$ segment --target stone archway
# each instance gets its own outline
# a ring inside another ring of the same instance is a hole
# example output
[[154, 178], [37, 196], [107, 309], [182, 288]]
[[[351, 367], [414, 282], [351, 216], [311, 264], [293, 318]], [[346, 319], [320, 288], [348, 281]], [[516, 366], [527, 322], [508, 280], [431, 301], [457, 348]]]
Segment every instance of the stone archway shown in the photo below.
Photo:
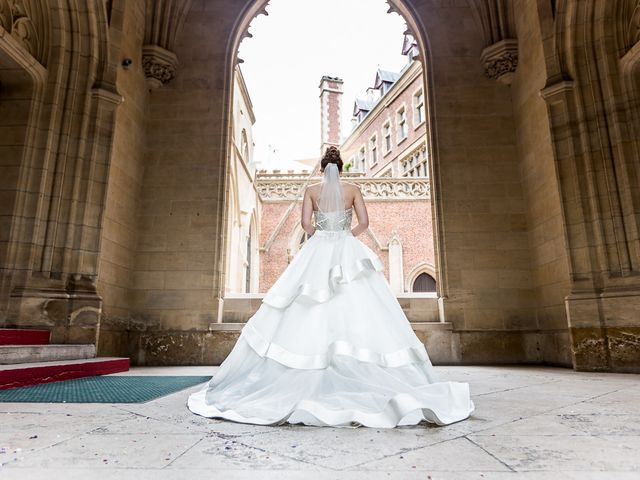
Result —
[[[628, 1], [499, 2], [495, 0], [455, 2], [402, 0], [390, 4], [401, 13], [418, 40], [427, 68], [425, 76], [430, 137], [438, 280], [443, 316], [451, 326], [451, 362], [546, 362], [565, 365], [572, 363], [564, 299], [577, 279], [567, 265], [571, 255], [587, 266], [602, 247], [587, 247], [578, 224], [585, 224], [585, 211], [575, 207], [577, 167], [584, 158], [579, 139], [583, 120], [573, 113], [575, 100], [589, 92], [587, 65], [597, 65], [592, 58], [575, 71], [557, 52], [582, 50], [572, 38], [601, 38], [606, 18], [630, 16]], [[169, 355], [187, 362], [205, 362], [211, 345], [229, 340], [210, 326], [221, 316], [214, 313], [222, 297], [221, 286], [226, 244], [221, 232], [225, 224], [232, 85], [237, 48], [254, 16], [263, 11], [267, 1], [185, 3], [182, 32], [165, 45], [182, 61], [176, 75], [149, 97], [148, 149], [144, 158], [154, 160], [154, 168], [142, 182], [143, 204], [162, 187], [164, 198], [180, 200], [180, 217], [188, 227], [172, 233], [166, 248], [137, 250], [140, 299], [132, 308], [134, 319], [149, 327], [132, 341], [148, 363], [163, 362], [161, 356], [151, 351], [169, 337], [183, 348]], [[146, 204], [140, 214], [143, 240], [164, 235], [177, 218], [159, 204]], [[603, 210], [604, 237], [616, 232], [618, 240], [604, 248], [625, 250], [624, 234], [638, 204], [627, 200], [622, 224], [618, 213]], [[167, 278], [205, 278], [191, 290], [154, 291], [146, 275], [159, 272]], [[187, 242], [197, 227], [216, 242]], [[635, 287], [631, 276], [617, 281], [631, 292]], [[169, 185], [162, 177], [173, 172], [180, 181]], [[600, 314], [591, 310], [587, 316], [600, 325]], [[169, 249], [184, 240], [189, 247], [179, 251]], [[600, 175], [590, 185], [607, 185]], [[599, 335], [595, 344], [603, 345], [608, 341]], [[596, 109], [611, 118], [615, 116], [606, 109]], [[599, 366], [608, 364], [598, 356], [594, 356]], [[612, 49], [604, 42], [605, 59]], [[607, 192], [615, 201], [615, 189]], [[582, 22], [571, 22], [578, 14]]]
[[[528, 280], [529, 256], [525, 199], [519, 194], [521, 183], [510, 89], [496, 80], [515, 69], [513, 42], [498, 43], [512, 32], [495, 30], [494, 26], [508, 24], [499, 9], [482, 9], [474, 4], [406, 0], [391, 3], [406, 19], [420, 44], [427, 67], [425, 89], [429, 97], [427, 114], [431, 138], [435, 236], [438, 244], [440, 312], [449, 325], [450, 345], [448, 361], [513, 362], [542, 360], [529, 346], [537, 341], [534, 287]], [[252, 18], [264, 8], [266, 1], [247, 1], [222, 4], [195, 1], [180, 20], [181, 32], [165, 45], [179, 61], [180, 67], [148, 68], [148, 74], [173, 71], [175, 75], [149, 94], [145, 152], [139, 161], [148, 165], [141, 183], [141, 203], [134, 271], [134, 300], [124, 321], [137, 326], [127, 333], [135, 361], [152, 364], [166, 362], [197, 363], [224, 356], [231, 334], [222, 320], [223, 280], [226, 239], [222, 233], [228, 220], [227, 190], [233, 78], [238, 46]], [[483, 47], [498, 44], [483, 60]], [[117, 332], [118, 316], [108, 317]], [[164, 280], [164, 287], [158, 288], [157, 278]], [[113, 342], [105, 340], [105, 351]]]
[[[430, 106], [432, 99], [431, 89], [432, 77], [431, 73], [426, 65], [430, 64], [430, 51], [428, 38], [424, 25], [418, 21], [410, 2], [402, 0], [389, 0], [389, 13], [398, 13], [405, 21], [409, 30], [417, 40], [421, 60], [423, 64], [423, 88], [426, 100], [425, 110], [427, 118], [427, 145], [430, 150], [429, 154], [431, 173], [430, 177], [432, 182], [431, 197], [435, 206], [432, 210], [434, 225], [441, 221], [441, 216], [438, 210], [438, 193], [437, 186], [439, 182], [438, 156], [438, 150], [434, 144], [433, 124], [434, 118], [434, 113]], [[236, 20], [231, 36], [227, 45], [225, 57], [229, 63], [225, 70], [226, 82], [233, 82], [234, 65], [238, 62], [238, 51], [240, 44], [244, 38], [253, 36], [249, 33], [250, 22], [258, 15], [268, 15], [266, 10], [269, 0], [254, 0], [248, 4]], [[443, 241], [439, 233], [444, 230], [436, 225], [433, 230], [437, 265], [444, 265], [440, 254]], [[226, 117], [230, 122], [232, 113], [229, 107]], [[438, 276], [443, 275], [443, 267], [437, 269]], [[230, 98], [224, 102], [229, 106], [233, 104]], [[437, 292], [442, 296], [446, 296], [446, 290]], [[438, 285], [447, 283], [439, 280]]]
[[[433, 1], [416, 3], [408, 1], [390, 1], [391, 10], [400, 13], [416, 38], [425, 64], [424, 89], [427, 94], [427, 118], [430, 147], [434, 234], [438, 281], [443, 317], [465, 336], [465, 329], [474, 330], [468, 343], [462, 340], [463, 350], [482, 350], [497, 338], [502, 349], [496, 356], [503, 358], [525, 358], [529, 354], [524, 346], [527, 341], [535, 341], [535, 335], [520, 331], [518, 318], [529, 318], [534, 323], [533, 288], [523, 282], [515, 286], [497, 280], [501, 274], [517, 276], [527, 262], [528, 242], [522, 231], [526, 229], [524, 201], [511, 193], [520, 187], [521, 177], [513, 165], [517, 160], [509, 89], [499, 82], [508, 82], [517, 64], [517, 43], [510, 13], [503, 8], [488, 7], [483, 0], [454, 6]], [[230, 84], [240, 41], [247, 35], [250, 22], [257, 15], [265, 12], [266, 1], [247, 2], [235, 17], [228, 42], [225, 46], [225, 84]], [[493, 200], [497, 204], [501, 199], [511, 205], [511, 211], [485, 206]], [[470, 187], [466, 183], [470, 171], [485, 178]], [[508, 246], [505, 254], [499, 256], [494, 242], [499, 238]], [[471, 255], [482, 260], [482, 268], [476, 268], [467, 258]], [[224, 102], [227, 109], [224, 118], [228, 123], [231, 102], [227, 96]], [[471, 249], [461, 246], [466, 241], [473, 245]], [[477, 202], [478, 196], [485, 197], [484, 202]], [[504, 308], [495, 306], [500, 302], [505, 302]], [[485, 53], [483, 47], [494, 47]], [[488, 316], [494, 317], [488, 326]], [[485, 114], [477, 114], [482, 107]]]

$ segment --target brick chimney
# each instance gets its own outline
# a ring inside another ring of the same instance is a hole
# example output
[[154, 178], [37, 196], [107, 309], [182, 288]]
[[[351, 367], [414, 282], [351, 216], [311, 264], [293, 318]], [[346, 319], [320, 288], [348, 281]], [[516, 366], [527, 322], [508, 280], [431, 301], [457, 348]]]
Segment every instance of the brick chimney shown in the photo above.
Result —
[[340, 120], [341, 112], [342, 90], [343, 80], [337, 77], [323, 76], [319, 85], [320, 91], [321, 121], [321, 156], [327, 147], [332, 145], [339, 146], [341, 142], [341, 124]]

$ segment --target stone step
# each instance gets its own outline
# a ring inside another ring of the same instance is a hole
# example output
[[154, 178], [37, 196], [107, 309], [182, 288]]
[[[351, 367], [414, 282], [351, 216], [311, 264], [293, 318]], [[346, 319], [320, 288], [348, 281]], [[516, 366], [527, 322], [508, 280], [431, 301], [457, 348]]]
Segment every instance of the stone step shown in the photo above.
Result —
[[0, 345], [47, 345], [50, 340], [50, 333], [48, 330], [28, 329], [10, 329], [0, 328]]
[[96, 357], [96, 358], [50, 362], [39, 362], [9, 365], [0, 365], [0, 390], [85, 377], [110, 374], [129, 371], [130, 362], [129, 358], [115, 357]]
[[92, 344], [51, 344], [49, 345], [0, 345], [0, 365], [7, 364], [14, 364], [55, 361], [86, 359], [96, 357], [96, 347]]

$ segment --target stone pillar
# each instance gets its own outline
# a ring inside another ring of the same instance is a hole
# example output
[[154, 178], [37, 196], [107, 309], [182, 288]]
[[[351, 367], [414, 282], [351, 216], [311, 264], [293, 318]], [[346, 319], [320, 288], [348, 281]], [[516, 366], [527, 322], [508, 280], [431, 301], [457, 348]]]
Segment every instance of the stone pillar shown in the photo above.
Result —
[[[625, 74], [630, 72], [636, 85], [640, 69], [626, 68], [633, 52], [640, 52], [637, 36], [628, 36], [633, 18], [630, 11], [616, 10], [614, 2], [591, 0], [572, 4], [572, 9], [564, 5], [558, 7], [556, 29], [564, 40], [557, 54], [561, 69], [551, 76], [541, 94], [547, 104], [562, 204], [572, 292], [565, 299], [574, 368], [578, 370], [640, 372], [640, 199], [638, 150], [640, 127], [637, 115], [639, 95], [637, 89], [628, 89]], [[622, 61], [603, 61], [603, 58], [617, 59], [626, 52]], [[589, 18], [585, 21], [576, 22], [575, 18]]]
[[404, 289], [403, 257], [402, 245], [396, 230], [393, 230], [388, 244], [389, 258], [389, 282], [394, 293], [403, 293]]

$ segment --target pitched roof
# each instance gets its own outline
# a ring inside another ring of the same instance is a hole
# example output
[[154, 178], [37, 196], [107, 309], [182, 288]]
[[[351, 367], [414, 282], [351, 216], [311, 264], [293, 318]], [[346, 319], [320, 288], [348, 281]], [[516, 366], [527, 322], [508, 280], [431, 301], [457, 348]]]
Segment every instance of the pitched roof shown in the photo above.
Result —
[[405, 33], [402, 50], [402, 54], [405, 55], [413, 48], [417, 48], [418, 46], [417, 42], [413, 36], [409, 33], [405, 32]]
[[353, 116], [357, 115], [359, 111], [364, 111], [368, 112], [372, 110], [376, 103], [376, 101], [367, 99], [357, 98], [354, 103], [354, 107]]
[[400, 73], [398, 73], [386, 70], [378, 69], [377, 73], [374, 87], [379, 89], [383, 82], [388, 83], [393, 83], [400, 77]]

